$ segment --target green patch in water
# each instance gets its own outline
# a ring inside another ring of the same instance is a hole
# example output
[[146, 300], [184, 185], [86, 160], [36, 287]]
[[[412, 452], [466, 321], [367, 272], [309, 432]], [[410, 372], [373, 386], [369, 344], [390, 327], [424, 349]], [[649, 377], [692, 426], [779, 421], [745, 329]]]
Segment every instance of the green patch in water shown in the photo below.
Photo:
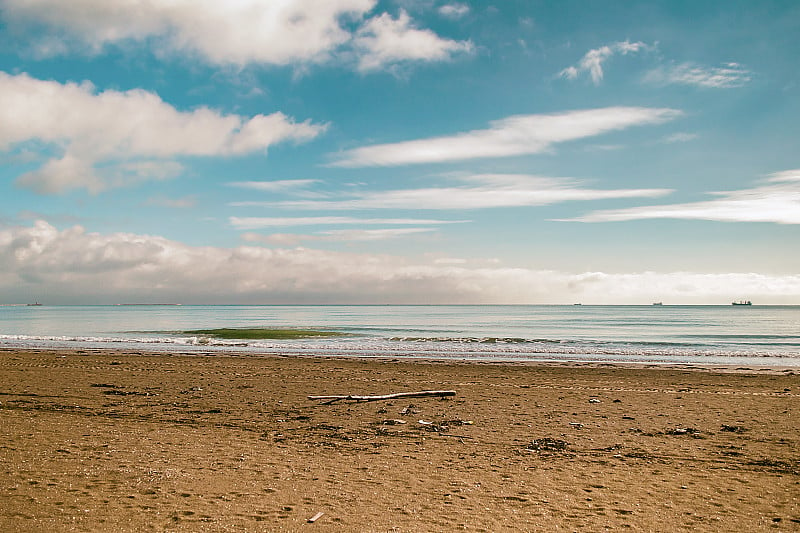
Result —
[[183, 334], [194, 335], [205, 335], [217, 338], [226, 339], [296, 339], [314, 337], [332, 337], [344, 335], [342, 333], [331, 331], [312, 330], [300, 329], [278, 329], [256, 328], [219, 328], [213, 329], [187, 330], [182, 332]]

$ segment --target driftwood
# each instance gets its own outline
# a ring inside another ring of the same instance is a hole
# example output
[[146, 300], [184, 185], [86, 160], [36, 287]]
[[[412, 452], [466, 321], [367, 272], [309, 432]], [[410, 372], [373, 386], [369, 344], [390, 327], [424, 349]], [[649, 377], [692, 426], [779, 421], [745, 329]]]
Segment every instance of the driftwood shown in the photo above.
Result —
[[335, 395], [307, 396], [311, 400], [327, 400], [326, 404], [341, 400], [362, 401], [375, 401], [414, 397], [447, 397], [456, 395], [456, 391], [445, 390], [447, 391], [432, 391], [406, 392], [383, 395], [361, 396], [363, 395]]

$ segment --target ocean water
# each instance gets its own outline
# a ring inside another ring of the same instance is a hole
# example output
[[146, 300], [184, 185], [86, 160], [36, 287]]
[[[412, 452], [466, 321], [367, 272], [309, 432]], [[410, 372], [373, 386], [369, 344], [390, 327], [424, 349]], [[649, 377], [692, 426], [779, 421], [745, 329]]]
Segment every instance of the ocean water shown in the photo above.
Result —
[[[122, 348], [184, 353], [224, 351], [245, 355], [283, 353], [287, 354], [462, 359], [497, 361], [589, 361], [776, 366], [800, 367], [800, 306], [439, 306], [136, 306], [0, 306], [0, 347]], [[223, 340], [181, 333], [186, 330], [220, 328], [296, 328], [331, 330], [345, 334], [337, 337], [294, 340]]]

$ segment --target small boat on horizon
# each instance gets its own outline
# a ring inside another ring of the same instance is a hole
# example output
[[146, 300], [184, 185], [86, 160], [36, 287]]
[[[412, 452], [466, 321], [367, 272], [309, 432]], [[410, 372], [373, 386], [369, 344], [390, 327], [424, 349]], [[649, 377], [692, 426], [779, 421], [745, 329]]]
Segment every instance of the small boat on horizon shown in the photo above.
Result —
[[38, 306], [42, 306], [42, 304], [38, 302], [34, 302], [36, 303], [29, 303], [25, 305], [31, 307]]
[[654, 306], [661, 306], [664, 304], [661, 302], [655, 302], [651, 304]]
[[735, 301], [730, 305], [737, 306], [751, 306], [752, 304], [752, 302], [748, 300], [743, 300], [739, 301]]

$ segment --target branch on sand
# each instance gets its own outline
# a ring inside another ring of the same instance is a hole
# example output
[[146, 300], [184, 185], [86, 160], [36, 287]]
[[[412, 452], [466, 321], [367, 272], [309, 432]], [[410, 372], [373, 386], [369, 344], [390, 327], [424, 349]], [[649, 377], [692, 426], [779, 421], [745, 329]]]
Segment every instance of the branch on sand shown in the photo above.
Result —
[[456, 391], [446, 390], [444, 391], [432, 391], [406, 392], [383, 395], [373, 395], [369, 396], [357, 395], [335, 395], [307, 396], [311, 400], [327, 400], [324, 404], [329, 404], [340, 400], [361, 401], [374, 401], [389, 400], [401, 398], [420, 397], [438, 397], [442, 398], [456, 395]]

